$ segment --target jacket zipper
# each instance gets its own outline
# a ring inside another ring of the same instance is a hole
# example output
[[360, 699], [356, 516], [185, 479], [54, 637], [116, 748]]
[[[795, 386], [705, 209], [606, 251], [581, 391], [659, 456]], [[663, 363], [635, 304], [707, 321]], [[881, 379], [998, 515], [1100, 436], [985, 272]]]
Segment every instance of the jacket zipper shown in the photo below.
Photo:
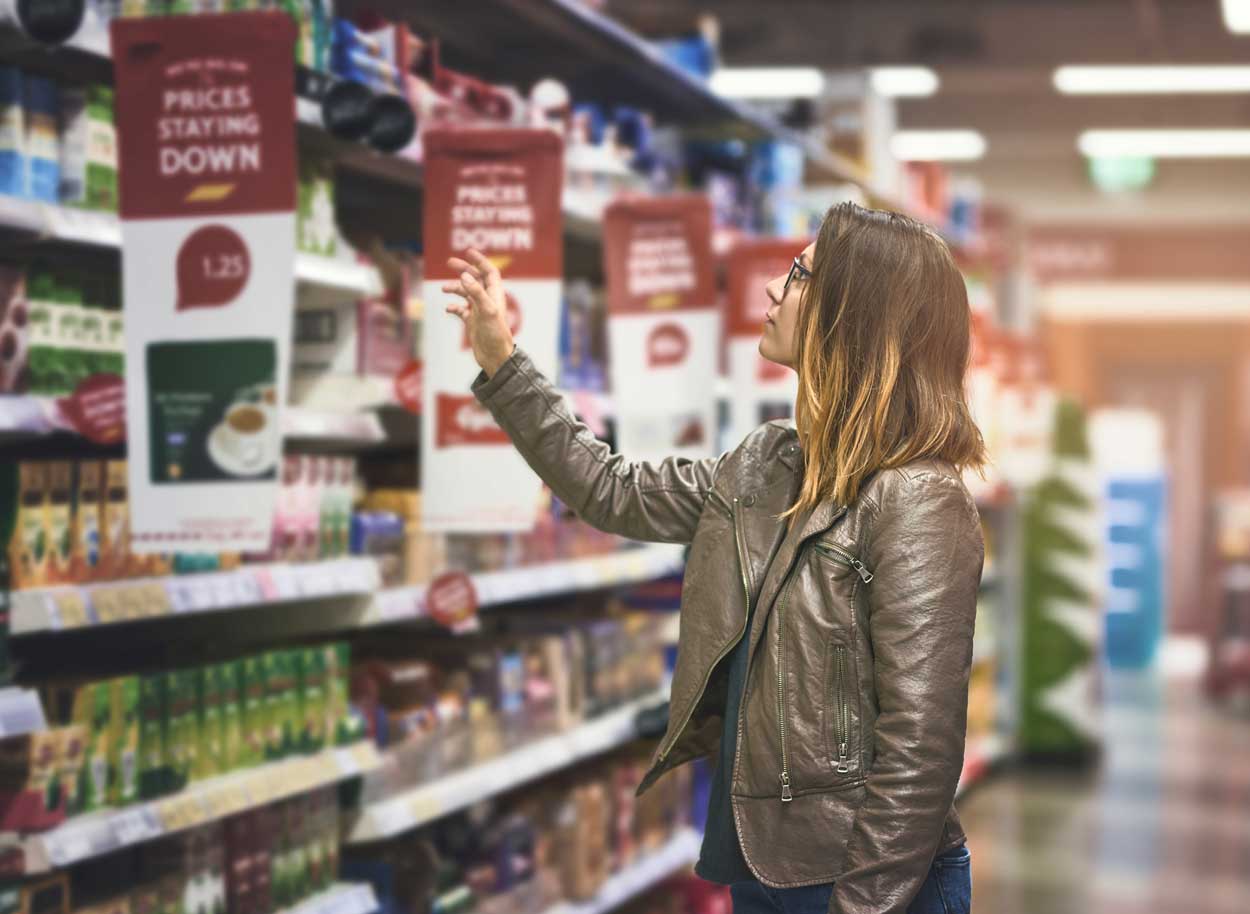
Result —
[[791, 586], [789, 582], [777, 607], [777, 648], [778, 652], [777, 675], [777, 695], [781, 764], [781, 802], [790, 802], [793, 798], [790, 782], [786, 741], [786, 720], [784, 696], [784, 679], [785, 673], [783, 628], [784, 630], [784, 612]]
[[837, 559], [853, 568], [865, 584], [871, 583], [874, 576], [859, 559], [836, 547], [825, 543], [817, 543], [813, 546], [819, 552], [830, 557]]
[[846, 670], [846, 649], [844, 645], [835, 645], [836, 688], [835, 701], [835, 710], [837, 726], [838, 754], [838, 764], [836, 770], [839, 774], [849, 773], [849, 731], [850, 727], [848, 694], [845, 676]]
[[[675, 732], [668, 746], [663, 749], [658, 758], [662, 763], [679, 740], [702, 696], [711, 673], [719, 663], [733, 647], [743, 637], [750, 614], [750, 593], [741, 541], [738, 530], [738, 498], [734, 497], [734, 504], [730, 508], [734, 531], [735, 544], [740, 566], [740, 576], [743, 586], [746, 608], [741, 626], [737, 634], [718, 654], [705, 672], [700, 687], [681, 724]], [[713, 491], [710, 495], [724, 503], [724, 499]]]

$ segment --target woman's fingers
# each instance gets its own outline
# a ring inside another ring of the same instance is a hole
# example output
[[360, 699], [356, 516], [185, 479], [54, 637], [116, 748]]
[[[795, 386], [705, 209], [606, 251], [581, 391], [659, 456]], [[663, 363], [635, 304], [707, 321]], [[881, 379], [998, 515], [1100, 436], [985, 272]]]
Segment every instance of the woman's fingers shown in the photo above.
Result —
[[466, 253], [466, 257], [469, 263], [475, 270], [476, 275], [480, 277], [482, 283], [489, 290], [493, 291], [500, 280], [500, 274], [498, 269], [491, 260], [479, 251], [471, 248]]

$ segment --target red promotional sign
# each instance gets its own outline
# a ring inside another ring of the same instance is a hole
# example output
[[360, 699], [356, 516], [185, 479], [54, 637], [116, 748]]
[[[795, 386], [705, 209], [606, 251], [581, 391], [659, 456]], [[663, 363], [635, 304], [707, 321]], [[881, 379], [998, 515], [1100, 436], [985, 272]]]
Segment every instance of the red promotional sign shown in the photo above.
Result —
[[510, 279], [551, 278], [563, 275], [562, 210], [563, 165], [562, 142], [555, 132], [539, 129], [438, 129], [424, 134], [425, 168], [424, 233], [426, 280], [451, 278], [445, 264], [449, 257], [462, 255], [470, 247], [485, 252]]
[[649, 333], [647, 341], [647, 359], [648, 367], [667, 367], [677, 365], [684, 361], [690, 351], [690, 339], [686, 329], [678, 324], [669, 322], [658, 325]]
[[440, 624], [455, 630], [466, 629], [476, 617], [478, 605], [477, 595], [472, 579], [464, 572], [447, 572], [434, 579], [427, 590], [426, 605], [430, 617]]
[[712, 308], [715, 304], [715, 289], [711, 247], [711, 211], [707, 198], [697, 193], [660, 198], [623, 198], [613, 202], [604, 213], [604, 252], [609, 308], [615, 314]]
[[74, 430], [96, 444], [107, 445], [117, 444], [125, 439], [125, 389], [122, 376], [106, 373], [93, 375], [80, 382], [72, 395], [59, 400], [58, 404], [62, 414]]
[[415, 415], [420, 415], [422, 407], [423, 363], [418, 360], [410, 360], [396, 376], [395, 381], [395, 394], [398, 401], [406, 410]]
[[497, 424], [492, 416], [472, 395], [463, 396], [439, 392], [436, 396], [436, 446], [440, 448], [463, 445], [498, 445], [511, 443], [509, 437]]
[[765, 315], [771, 304], [765, 289], [766, 284], [774, 278], [787, 274], [795, 257], [799, 255], [810, 241], [800, 239], [762, 239], [737, 242], [729, 254], [727, 277], [729, 305], [726, 323], [726, 335], [759, 337], [762, 331]]
[[[240, 213], [289, 212], [295, 208], [294, 70], [289, 55], [279, 50], [293, 46], [296, 25], [287, 14], [275, 11], [192, 16], [114, 19], [110, 27], [115, 71], [121, 217], [125, 219]], [[205, 34], [227, 38], [206, 49]]]

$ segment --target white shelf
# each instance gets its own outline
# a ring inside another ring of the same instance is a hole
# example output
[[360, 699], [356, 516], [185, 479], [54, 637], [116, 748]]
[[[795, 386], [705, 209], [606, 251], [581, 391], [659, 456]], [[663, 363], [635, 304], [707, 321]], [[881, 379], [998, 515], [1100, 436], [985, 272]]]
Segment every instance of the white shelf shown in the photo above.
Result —
[[380, 907], [371, 884], [340, 883], [293, 906], [282, 910], [277, 914], [375, 914]]
[[348, 441], [360, 444], [383, 443], [387, 435], [377, 414], [371, 411], [353, 412], [323, 411], [296, 406], [287, 406], [282, 413], [283, 436], [287, 438], [331, 439], [337, 441]]
[[110, 852], [221, 819], [292, 796], [331, 785], [376, 769], [380, 759], [372, 741], [363, 741], [352, 746], [325, 750], [314, 755], [284, 759], [196, 783], [177, 794], [121, 809], [104, 810], [71, 819], [56, 829], [24, 839], [23, 845], [26, 874], [35, 874], [69, 866]]
[[297, 281], [304, 284], [343, 291], [364, 297], [373, 297], [383, 294], [383, 286], [377, 269], [369, 265], [348, 260], [297, 252], [295, 260], [295, 275]]
[[[11, 593], [10, 633], [15, 637], [214, 612], [262, 608], [273, 604], [337, 598], [369, 601], [362, 614], [347, 627], [363, 628], [425, 618], [425, 586], [378, 590], [381, 579], [376, 558], [348, 557], [317, 562], [246, 566], [228, 571], [19, 590]], [[482, 608], [552, 595], [648, 581], [680, 571], [684, 564], [681, 545], [653, 544], [603, 555], [471, 576]]]
[[14, 636], [63, 631], [143, 620], [240, 609], [291, 601], [368, 595], [376, 589], [380, 580], [376, 560], [362, 556], [309, 563], [247, 566], [235, 570], [32, 589], [11, 593], [10, 633]]
[[449, 775], [441, 777], [364, 807], [348, 832], [347, 843], [363, 843], [391, 838], [436, 820], [487, 797], [501, 794], [540, 777], [557, 771], [631, 741], [638, 736], [634, 721], [638, 711], [667, 700], [669, 691], [665, 688], [584, 723], [570, 730], [540, 739], [515, 750]]
[[12, 738], [47, 729], [46, 721], [41, 702], [37, 693], [32, 690], [15, 687], [0, 688], [0, 739]]
[[594, 898], [581, 902], [562, 902], [548, 909], [542, 914], [607, 914], [628, 901], [651, 889], [667, 878], [684, 870], [698, 859], [702, 838], [694, 829], [682, 828], [664, 845], [640, 858], [631, 865], [608, 879]]
[[[679, 572], [684, 564], [684, 548], [680, 545], [651, 544], [609, 554], [471, 575], [480, 608], [565, 593], [647, 581]], [[364, 624], [381, 624], [424, 617], [425, 613], [425, 586], [394, 588], [378, 592]]]

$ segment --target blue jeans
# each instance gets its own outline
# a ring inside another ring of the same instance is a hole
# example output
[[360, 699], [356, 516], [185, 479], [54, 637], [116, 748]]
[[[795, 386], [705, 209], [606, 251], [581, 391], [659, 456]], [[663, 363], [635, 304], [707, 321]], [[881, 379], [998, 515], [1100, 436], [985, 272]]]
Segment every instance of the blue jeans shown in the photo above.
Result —
[[[971, 914], [971, 888], [970, 854], [965, 844], [935, 858], [925, 881], [907, 909], [907, 914]], [[731, 887], [734, 914], [827, 914], [833, 884], [829, 883], [795, 888], [772, 888], [756, 881], [735, 882]]]

